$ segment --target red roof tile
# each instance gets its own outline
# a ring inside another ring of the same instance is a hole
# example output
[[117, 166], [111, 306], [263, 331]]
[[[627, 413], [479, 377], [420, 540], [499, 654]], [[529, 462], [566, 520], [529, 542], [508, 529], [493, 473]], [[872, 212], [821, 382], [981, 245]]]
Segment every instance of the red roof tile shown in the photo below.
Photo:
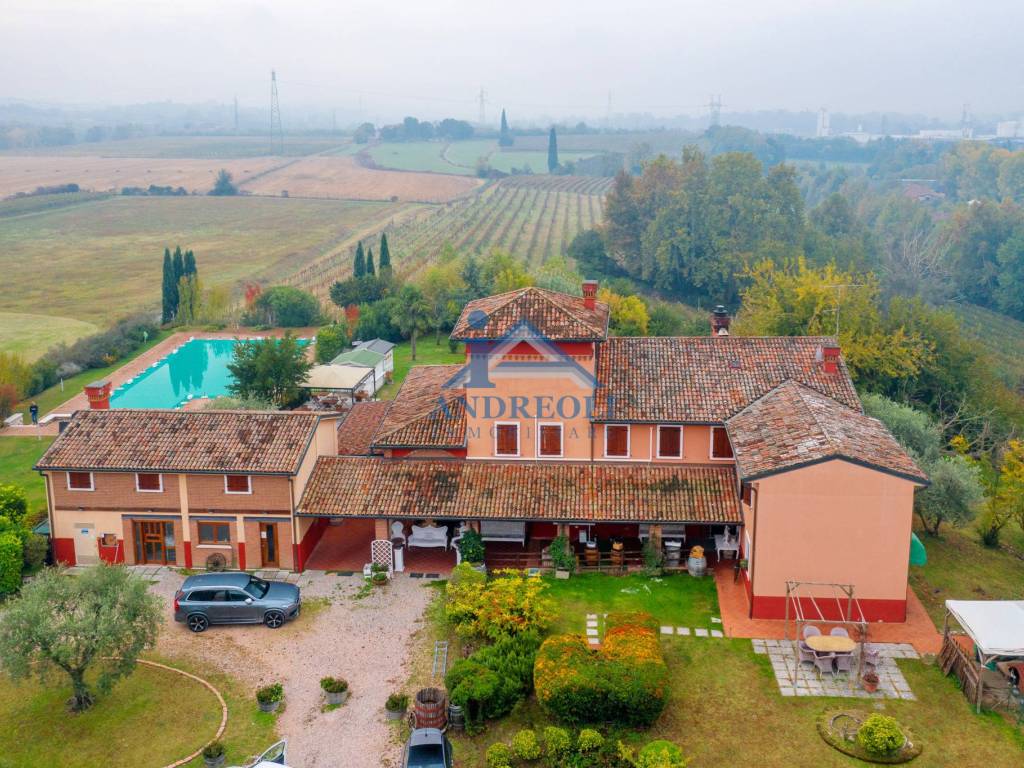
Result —
[[408, 448], [423, 447], [456, 448], [465, 446], [466, 440], [464, 389], [444, 389], [445, 383], [463, 368], [459, 365], [424, 365], [411, 368], [373, 438], [372, 445], [379, 448]]
[[338, 455], [366, 455], [370, 453], [372, 439], [380, 425], [392, 401], [366, 401], [354, 403], [349, 412], [339, 424], [337, 430]]
[[38, 462], [36, 469], [175, 472], [234, 472], [250, 474], [295, 474], [313, 436], [320, 416], [309, 412], [199, 411], [114, 409], [110, 410], [81, 410], [75, 413], [67, 427]]
[[750, 480], [835, 458], [840, 458], [919, 482], [927, 483], [927, 476], [901, 447], [881, 422], [855, 409], [843, 405], [809, 387], [790, 381], [775, 389], [726, 422], [740, 478]]
[[609, 319], [609, 309], [606, 303], [596, 302], [594, 310], [586, 308], [583, 298], [536, 287], [529, 287], [479, 299], [467, 303], [451, 334], [451, 338], [459, 340], [502, 340], [522, 322], [528, 322], [539, 334], [552, 341], [594, 341], [606, 338]]
[[838, 373], [827, 373], [816, 359], [819, 348], [836, 344], [833, 339], [821, 337], [632, 337], [610, 338], [599, 347], [597, 376], [601, 386], [595, 397], [594, 418], [599, 421], [625, 421], [721, 423], [788, 379], [799, 381], [851, 407], [859, 408], [859, 401], [844, 362], [840, 360]]
[[368, 458], [320, 457], [299, 505], [299, 513], [316, 516], [538, 520], [558, 521], [687, 522], [741, 522], [735, 474], [731, 466], [684, 466], [581, 463], [508, 463], [450, 460], [393, 460]]

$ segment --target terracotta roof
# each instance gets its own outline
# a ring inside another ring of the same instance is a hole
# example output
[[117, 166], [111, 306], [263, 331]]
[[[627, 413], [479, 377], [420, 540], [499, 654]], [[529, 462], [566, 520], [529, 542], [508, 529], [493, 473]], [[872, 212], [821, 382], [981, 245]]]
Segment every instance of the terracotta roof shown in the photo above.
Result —
[[366, 401], [354, 403], [347, 415], [339, 424], [337, 430], [338, 455], [369, 455], [373, 436], [379, 427], [392, 401]]
[[721, 423], [788, 379], [799, 381], [851, 407], [860, 409], [859, 401], [844, 362], [840, 360], [838, 373], [826, 373], [816, 358], [819, 347], [837, 345], [833, 339], [822, 337], [629, 337], [611, 338], [599, 346], [597, 375], [601, 388], [595, 396], [594, 418], [599, 421], [627, 421]]
[[444, 385], [462, 369], [462, 365], [424, 365], [411, 368], [380, 425], [372, 442], [374, 447], [387, 448], [425, 447], [464, 448], [466, 441], [464, 389], [445, 389]]
[[299, 514], [342, 517], [457, 518], [566, 521], [741, 522], [735, 474], [731, 466], [570, 463], [505, 463], [474, 461], [320, 457], [299, 505]]
[[606, 303], [597, 302], [593, 310], [586, 308], [583, 298], [536, 287], [528, 287], [467, 302], [451, 334], [451, 338], [458, 340], [498, 340], [504, 338], [524, 321], [546, 338], [553, 341], [594, 341], [606, 338], [609, 319], [609, 309]]
[[927, 476], [901, 447], [883, 424], [856, 409], [845, 406], [809, 387], [791, 381], [783, 384], [755, 402], [726, 422], [740, 477], [746, 481], [835, 458], [844, 459], [918, 482], [928, 483]]
[[313, 437], [320, 416], [306, 412], [224, 411], [187, 411], [144, 409], [114, 409], [110, 410], [81, 410], [75, 413], [67, 427], [38, 462], [36, 469], [61, 469], [109, 471], [214, 472], [236, 472], [250, 474], [294, 474]]

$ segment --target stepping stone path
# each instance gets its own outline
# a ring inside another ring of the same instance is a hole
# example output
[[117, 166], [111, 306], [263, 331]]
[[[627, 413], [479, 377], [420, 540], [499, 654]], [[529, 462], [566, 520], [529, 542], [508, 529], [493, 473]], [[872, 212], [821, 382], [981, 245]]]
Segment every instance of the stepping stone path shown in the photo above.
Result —
[[910, 644], [870, 643], [872, 647], [879, 651], [880, 664], [875, 668], [880, 680], [878, 690], [870, 694], [843, 672], [833, 676], [826, 674], [819, 678], [816, 670], [812, 665], [800, 663], [792, 641], [771, 639], [752, 639], [754, 653], [768, 656], [782, 696], [825, 696], [870, 699], [890, 698], [908, 700], [917, 700], [895, 659], [916, 659], [920, 656]]
[[[724, 633], [719, 629], [676, 627], [663, 624], [660, 628], [660, 635], [668, 636], [724, 638]], [[598, 614], [587, 614], [586, 625], [586, 633], [591, 644], [599, 644]], [[721, 619], [713, 616], [710, 623], [721, 626]]]

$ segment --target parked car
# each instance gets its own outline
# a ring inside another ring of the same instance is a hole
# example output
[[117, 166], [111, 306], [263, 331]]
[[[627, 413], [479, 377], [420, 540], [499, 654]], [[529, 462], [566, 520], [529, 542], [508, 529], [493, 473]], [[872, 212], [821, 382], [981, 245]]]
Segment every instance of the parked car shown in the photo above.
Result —
[[432, 728], [414, 729], [406, 745], [403, 762], [403, 768], [452, 768], [453, 764], [452, 748], [450, 743], [439, 729]]
[[288, 768], [286, 761], [286, 749], [287, 739], [276, 743], [252, 762], [243, 767], [239, 766], [235, 766], [231, 768], [278, 768], [281, 766]]
[[243, 572], [223, 572], [189, 576], [175, 595], [173, 604], [175, 621], [185, 623], [190, 630], [196, 633], [204, 631], [210, 624], [261, 623], [275, 630], [300, 614], [300, 591], [297, 586], [286, 582], [264, 580]]

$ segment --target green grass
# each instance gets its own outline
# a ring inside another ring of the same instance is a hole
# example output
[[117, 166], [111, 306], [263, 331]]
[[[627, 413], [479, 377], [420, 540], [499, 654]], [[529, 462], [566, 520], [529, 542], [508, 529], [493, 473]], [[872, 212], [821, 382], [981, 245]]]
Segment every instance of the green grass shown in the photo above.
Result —
[[11, 484], [19, 486], [25, 490], [29, 506], [30, 520], [42, 517], [46, 510], [46, 499], [45, 484], [42, 477], [31, 468], [53, 441], [53, 437], [0, 437], [0, 484]]
[[442, 335], [440, 344], [436, 344], [432, 334], [417, 340], [417, 359], [414, 363], [411, 359], [411, 344], [407, 341], [399, 343], [394, 350], [394, 368], [393, 381], [377, 392], [377, 399], [393, 399], [412, 365], [445, 364], [464, 363], [465, 355], [461, 343], [455, 353], [449, 350], [447, 337]]
[[948, 599], [1024, 599], [1024, 561], [1002, 550], [985, 548], [979, 542], [977, 534], [971, 527], [960, 530], [944, 527], [940, 538], [931, 537], [918, 532], [927, 552], [928, 562], [925, 566], [910, 566], [910, 583], [938, 628], [942, 627], [945, 614], [944, 602]]
[[455, 165], [445, 160], [442, 154], [446, 146], [446, 142], [438, 141], [380, 143], [367, 151], [370, 156], [377, 165], [383, 168], [410, 171], [423, 171], [459, 175], [475, 175], [474, 167], [463, 167]]
[[49, 348], [60, 343], [70, 343], [82, 337], [96, 332], [99, 328], [95, 324], [65, 317], [56, 317], [38, 314], [5, 312], [0, 312], [0, 352], [13, 352], [21, 355], [26, 362], [30, 362], [41, 356]]
[[252, 197], [218, 198], [203, 197], [151, 198], [118, 197], [27, 216], [0, 220], [0, 304], [5, 311], [43, 314], [57, 318], [53, 327], [60, 328], [66, 317], [104, 325], [117, 316], [159, 306], [161, 258], [165, 247], [178, 245], [194, 249], [204, 285], [237, 286], [244, 281], [275, 281], [294, 273], [362, 231], [377, 231], [396, 209], [393, 204]]
[[[547, 174], [547, 151], [502, 149], [493, 140], [468, 140], [448, 143], [441, 141], [402, 142], [378, 144], [369, 150], [369, 154], [376, 164], [383, 168], [411, 171], [424, 171], [462, 175], [475, 175], [478, 158], [485, 157], [493, 168], [508, 173], [514, 168], [522, 169], [528, 165], [534, 174]], [[559, 153], [559, 159], [564, 162], [591, 156], [593, 152], [579, 152], [568, 151]]]
[[20, 197], [0, 201], [0, 219], [21, 216], [33, 215], [45, 211], [93, 202], [111, 197], [109, 193], [79, 192], [77, 193], [63, 193]]
[[194, 681], [169, 672], [140, 665], [132, 675], [118, 683], [109, 695], [100, 696], [95, 705], [84, 713], [73, 715], [66, 713], [65, 705], [71, 687], [55, 674], [50, 684], [43, 686], [34, 681], [13, 683], [6, 677], [0, 679], [0, 717], [6, 737], [0, 755], [0, 766], [15, 768], [56, 768], [92, 765], [110, 768], [165, 765], [194, 751], [215, 733], [220, 722], [221, 710], [216, 698], [209, 690]]

